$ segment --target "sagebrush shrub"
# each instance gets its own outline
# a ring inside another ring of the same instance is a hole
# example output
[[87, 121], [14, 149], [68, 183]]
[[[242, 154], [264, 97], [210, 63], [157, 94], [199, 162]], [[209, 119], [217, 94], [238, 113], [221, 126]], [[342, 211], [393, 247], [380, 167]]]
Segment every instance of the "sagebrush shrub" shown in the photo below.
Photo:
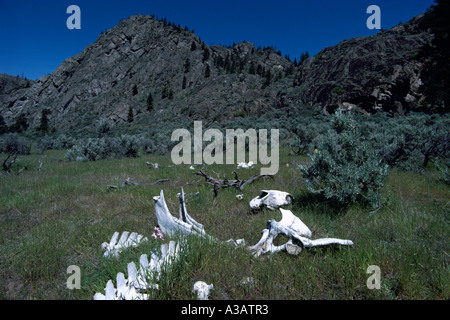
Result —
[[129, 157], [133, 158], [138, 156], [138, 155], [140, 140], [137, 136], [125, 135], [120, 135], [122, 136], [117, 139], [117, 151], [116, 153], [118, 157]]
[[30, 154], [31, 146], [31, 142], [27, 139], [16, 134], [17, 133], [11, 133], [13, 134], [8, 134], [3, 136], [3, 137], [0, 141], [0, 152], [7, 153], [15, 153], [22, 154], [27, 155], [25, 154]]
[[368, 139], [381, 157], [392, 167], [398, 167], [405, 170], [412, 171], [420, 171], [425, 169], [430, 161], [435, 157], [444, 158], [449, 158], [450, 141], [449, 124], [448, 118], [416, 113], [411, 113], [410, 115], [400, 118], [385, 118], [383, 122], [378, 124], [377, 131], [371, 134], [367, 134]]
[[388, 167], [377, 155], [368, 142], [364, 140], [358, 130], [357, 125], [350, 115], [339, 110], [331, 117], [332, 129], [325, 134], [316, 148], [310, 155], [311, 161], [309, 165], [298, 166], [302, 175], [306, 180], [307, 187], [310, 192], [318, 193], [343, 205], [363, 200], [375, 207], [379, 206], [380, 194], [380, 188], [384, 186], [385, 180], [388, 173]]

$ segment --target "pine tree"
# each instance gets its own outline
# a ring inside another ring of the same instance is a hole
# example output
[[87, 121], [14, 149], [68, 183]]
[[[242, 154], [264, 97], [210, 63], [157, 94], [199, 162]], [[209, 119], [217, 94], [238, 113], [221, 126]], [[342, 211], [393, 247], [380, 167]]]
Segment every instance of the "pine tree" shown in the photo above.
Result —
[[197, 46], [194, 40], [191, 45], [191, 51], [195, 51], [197, 48]]
[[168, 97], [168, 89], [167, 84], [163, 89], [161, 95], [161, 99], [164, 99]]
[[210, 77], [211, 71], [209, 65], [206, 66], [205, 74], [205, 78], [209, 78]]
[[210, 58], [210, 52], [208, 48], [207, 49], [205, 45], [203, 53], [203, 58], [202, 62], [204, 63], [206, 61]]
[[47, 117], [51, 112], [49, 109], [43, 109], [41, 112], [40, 126], [39, 124], [38, 130], [42, 132], [43, 133], [47, 133], [48, 131], [48, 123], [49, 121]]
[[187, 88], [186, 87], [187, 83], [186, 84], [187, 80], [185, 76], [183, 77], [182, 88], [183, 90]]
[[2, 115], [0, 115], [0, 134], [3, 134], [8, 132], [8, 128], [6, 124]]
[[249, 69], [249, 74], [255, 75], [256, 73], [256, 69], [254, 63], [252, 62]]
[[134, 96], [138, 94], [138, 91], [137, 86], [138, 85], [134, 84], [132, 90], [132, 95]]
[[13, 132], [17, 132], [20, 133], [27, 130], [29, 126], [28, 123], [26, 116], [25, 116], [22, 112], [16, 120], [15, 124], [12, 125], [9, 131]]
[[134, 121], [133, 116], [133, 108], [130, 106], [129, 105], [128, 114], [127, 121], [130, 123]]
[[308, 51], [304, 52], [306, 53], [302, 53], [300, 59], [299, 64], [301, 64], [307, 59], [310, 57]]
[[184, 73], [188, 73], [190, 70], [190, 62], [189, 58], [186, 58], [184, 66]]
[[264, 72], [263, 68], [259, 63], [256, 70], [256, 72], [257, 74], [261, 76], [262, 76]]
[[270, 70], [267, 70], [267, 73], [265, 75], [265, 81], [263, 85], [263, 89], [264, 88], [270, 85], [270, 84], [272, 80], [272, 75]]
[[168, 91], [168, 99], [172, 100], [174, 97], [174, 92], [172, 88], [171, 87]]
[[147, 100], [147, 111], [150, 112], [153, 110], [153, 97], [151, 93], [149, 93]]

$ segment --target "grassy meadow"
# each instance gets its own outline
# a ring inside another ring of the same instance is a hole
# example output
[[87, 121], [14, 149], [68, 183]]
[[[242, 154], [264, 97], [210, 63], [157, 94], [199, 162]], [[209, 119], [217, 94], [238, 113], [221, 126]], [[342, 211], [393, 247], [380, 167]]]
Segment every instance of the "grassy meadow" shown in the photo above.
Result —
[[[140, 157], [90, 162], [64, 161], [64, 151], [47, 150], [44, 154], [18, 155], [18, 160], [29, 168], [18, 175], [0, 175], [0, 299], [92, 299], [96, 292], [104, 293], [105, 284], [119, 272], [126, 273], [127, 264], [132, 261], [138, 263], [140, 255], [159, 247], [170, 239], [154, 239], [151, 235], [157, 225], [153, 198], [163, 190], [167, 204], [172, 214], [178, 217], [178, 194], [182, 186], [187, 196], [187, 210], [194, 219], [204, 225], [207, 233], [220, 240], [245, 239], [247, 246], [257, 244], [268, 220], [281, 220], [281, 211], [264, 210], [256, 214], [249, 211], [249, 201], [258, 195], [261, 189], [274, 189], [290, 192], [296, 200], [289, 208], [313, 231], [313, 238], [333, 237], [352, 240], [355, 246], [305, 249], [296, 257], [283, 252], [256, 258], [247, 250], [191, 237], [187, 241], [187, 248], [159, 282], [160, 289], [149, 291], [151, 299], [197, 299], [192, 290], [194, 282], [201, 280], [215, 285], [209, 299], [267, 300], [288, 299], [450, 299], [449, 246], [450, 188], [440, 180], [440, 174], [432, 168], [421, 174], [392, 169], [382, 192], [386, 204], [375, 213], [371, 207], [355, 204], [344, 209], [310, 194], [303, 183], [297, 165], [309, 161], [307, 157], [289, 155], [289, 149], [281, 149], [280, 154], [280, 169], [274, 179], [261, 179], [246, 186], [243, 192], [232, 188], [220, 190], [215, 199], [211, 187], [187, 165], [171, 167], [170, 155], [144, 155]], [[148, 237], [149, 241], [125, 251], [117, 259], [106, 259], [100, 245], [109, 241], [115, 231], [137, 232]], [[236, 165], [195, 166], [212, 176], [233, 178]], [[78, 265], [81, 271], [81, 289], [69, 290], [66, 285], [69, 265]], [[366, 286], [369, 265], [377, 265], [381, 271], [381, 288], [371, 290]], [[151, 183], [161, 179], [170, 180], [153, 186], [129, 186], [115, 190], [108, 190], [107, 185], [119, 185], [128, 177], [139, 183]], [[258, 173], [261, 168], [258, 164], [254, 169], [238, 169], [239, 178], [246, 179]], [[146, 161], [159, 163], [161, 168], [156, 170], [146, 165]], [[242, 280], [253, 277], [253, 285], [243, 285]], [[279, 236], [275, 243], [280, 244], [287, 239]], [[244, 196], [242, 202], [235, 197], [241, 192]], [[43, 163], [41, 170], [37, 170], [39, 158]]]

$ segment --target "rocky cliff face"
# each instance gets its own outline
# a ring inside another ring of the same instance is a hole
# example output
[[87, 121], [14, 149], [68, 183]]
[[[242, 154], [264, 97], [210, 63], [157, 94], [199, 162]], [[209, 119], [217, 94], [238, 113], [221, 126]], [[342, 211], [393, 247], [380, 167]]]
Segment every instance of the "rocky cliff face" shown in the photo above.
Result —
[[[229, 119], [247, 112], [264, 112], [265, 106], [270, 106], [273, 93], [269, 90], [262, 89], [265, 79], [264, 75], [252, 74], [249, 69], [252, 64], [261, 66], [266, 72], [270, 70], [274, 75], [285, 72], [290, 65], [289, 61], [283, 58], [272, 49], [256, 50], [251, 43], [242, 43], [230, 48], [217, 46], [209, 47], [191, 32], [155, 19], [150, 16], [137, 15], [122, 21], [115, 27], [99, 36], [96, 42], [77, 55], [66, 60], [50, 75], [45, 76], [30, 85], [28, 89], [20, 88], [0, 92], [0, 110], [7, 123], [11, 124], [20, 113], [25, 113], [31, 126], [37, 126], [40, 118], [40, 110], [46, 108], [51, 110], [51, 124], [58, 131], [91, 127], [98, 118], [107, 118], [116, 123], [127, 123], [130, 107], [133, 113], [133, 123], [142, 126], [160, 124], [182, 118], [214, 118], [218, 120]], [[147, 99], [151, 93], [153, 100], [153, 108], [148, 108]]]
[[381, 110], [401, 114], [409, 110], [420, 110], [424, 103], [424, 97], [419, 89], [422, 85], [421, 74], [424, 63], [416, 59], [422, 47], [432, 41], [432, 35], [426, 30], [419, 29], [419, 24], [424, 15], [420, 15], [407, 23], [399, 25], [389, 30], [379, 32], [376, 36], [357, 38], [343, 41], [336, 46], [324, 49], [314, 57], [306, 61], [299, 69], [297, 73], [296, 83], [299, 87], [297, 91], [297, 97], [305, 103], [310, 103], [329, 112], [339, 107], [358, 108], [366, 112], [371, 113]]
[[[148, 16], [138, 15], [122, 21], [115, 27], [100, 35], [96, 42], [75, 56], [64, 61], [53, 73], [33, 82], [6, 76], [0, 77], [0, 113], [10, 126], [21, 113], [26, 115], [31, 128], [39, 126], [41, 110], [49, 109], [50, 126], [61, 132], [74, 131], [81, 132], [93, 127], [97, 119], [106, 118], [115, 123], [129, 125], [129, 113], [134, 117], [131, 126], [142, 129], [188, 119], [192, 120], [201, 119], [218, 122], [248, 115], [260, 115], [276, 109], [299, 110], [306, 105], [330, 112], [338, 106], [357, 108], [369, 113], [382, 110], [401, 114], [409, 110], [421, 110], [426, 98], [420, 89], [423, 84], [421, 78], [423, 63], [417, 56], [424, 45], [430, 43], [433, 37], [431, 31], [419, 27], [423, 15], [396, 27], [373, 36], [342, 41], [339, 45], [325, 49], [300, 65], [295, 65], [284, 58], [272, 48], [256, 49], [253, 44], [246, 42], [229, 47], [208, 46], [192, 32]], [[153, 102], [147, 101], [150, 94]]]

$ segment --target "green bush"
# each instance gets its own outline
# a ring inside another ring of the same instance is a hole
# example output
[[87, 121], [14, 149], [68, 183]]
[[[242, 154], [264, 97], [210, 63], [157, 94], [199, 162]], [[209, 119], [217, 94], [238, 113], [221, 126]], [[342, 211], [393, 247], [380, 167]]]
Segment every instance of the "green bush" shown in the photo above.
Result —
[[413, 171], [423, 171], [432, 160], [436, 157], [444, 159], [448, 158], [450, 154], [450, 135], [448, 130], [449, 124], [449, 119], [445, 116], [427, 115], [419, 113], [410, 113], [407, 117], [395, 118], [381, 117], [380, 121], [375, 120], [377, 123], [377, 128], [366, 133], [367, 138], [380, 155], [390, 167], [398, 167], [404, 170]]
[[31, 145], [31, 141], [30, 141], [26, 138], [18, 135], [15, 133], [11, 133], [13, 134], [8, 134], [4, 135], [2, 139], [0, 139], [0, 153], [16, 153], [26, 155], [26, 154], [30, 154]]
[[299, 168], [310, 192], [321, 194], [327, 198], [335, 201], [341, 205], [345, 205], [359, 201], [365, 201], [374, 207], [379, 206], [380, 195], [379, 191], [384, 184], [388, 171], [388, 167], [377, 155], [368, 142], [363, 140], [356, 123], [350, 115], [339, 110], [331, 117], [332, 129], [327, 132], [317, 147], [310, 155], [311, 161], [310, 165], [301, 165]]
[[65, 159], [69, 161], [93, 161], [112, 158], [119, 153], [118, 149], [120, 149], [117, 139], [111, 138], [90, 138], [81, 142], [77, 145], [72, 146], [65, 155]]
[[136, 136], [126, 135], [122, 135], [121, 137], [117, 139], [117, 156], [120, 157], [129, 157], [133, 158], [138, 156], [139, 147], [140, 139]]

